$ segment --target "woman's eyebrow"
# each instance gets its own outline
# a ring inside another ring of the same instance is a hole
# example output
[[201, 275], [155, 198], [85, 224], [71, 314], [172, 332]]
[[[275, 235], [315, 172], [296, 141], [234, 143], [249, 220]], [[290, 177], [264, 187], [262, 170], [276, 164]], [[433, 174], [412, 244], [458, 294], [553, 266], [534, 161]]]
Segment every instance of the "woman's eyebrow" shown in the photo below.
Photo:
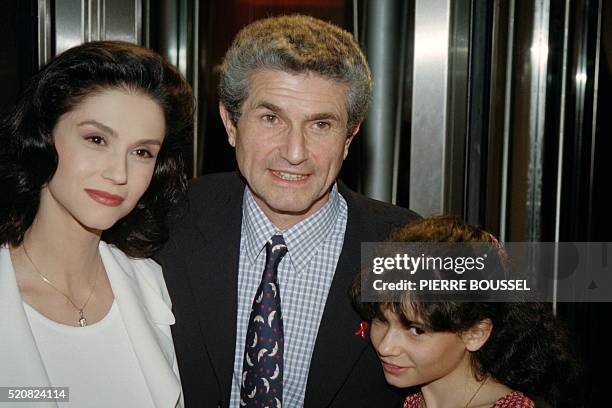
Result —
[[102, 123], [95, 120], [86, 120], [77, 124], [77, 126], [90, 125], [96, 127], [113, 136], [115, 136], [118, 134], [112, 128]]
[[161, 146], [162, 145], [162, 141], [155, 139], [141, 139], [132, 144], [137, 145], [157, 145]]

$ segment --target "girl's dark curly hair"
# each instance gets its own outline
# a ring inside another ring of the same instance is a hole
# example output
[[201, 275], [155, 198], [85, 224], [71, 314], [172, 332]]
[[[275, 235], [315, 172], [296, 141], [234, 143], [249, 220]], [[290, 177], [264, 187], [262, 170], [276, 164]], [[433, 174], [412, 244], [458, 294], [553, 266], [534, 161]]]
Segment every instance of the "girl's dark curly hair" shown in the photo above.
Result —
[[153, 99], [164, 111], [166, 133], [156, 164], [151, 184], [132, 212], [102, 234], [102, 239], [116, 246], [132, 257], [146, 257], [155, 252], [168, 237], [167, 217], [170, 209], [182, 200], [186, 193], [187, 177], [184, 166], [184, 156], [187, 144], [192, 135], [194, 103], [191, 88], [178, 71], [153, 51], [133, 44], [115, 41], [100, 41], [87, 43], [67, 50], [48, 63], [32, 80], [11, 112], [4, 117], [0, 125], [0, 243], [17, 246], [21, 243], [38, 210], [41, 190], [52, 178], [57, 168], [58, 158], [53, 139], [52, 132], [61, 116], [72, 110], [88, 96], [107, 89], [120, 89], [145, 95]]
[[[489, 375], [501, 383], [532, 397], [541, 397], [554, 406], [565, 406], [570, 396], [567, 391], [577, 378], [577, 365], [569, 349], [566, 331], [554, 317], [549, 304], [517, 302], [510, 303], [476, 302], [421, 302], [413, 295], [407, 295], [402, 302], [377, 302], [364, 303], [360, 302], [361, 290], [361, 279], [357, 276], [351, 290], [351, 297], [354, 305], [365, 320], [379, 319], [385, 321], [384, 310], [391, 310], [407, 328], [418, 317], [429, 331], [459, 333], [467, 330], [482, 320], [490, 319], [493, 327], [490, 337], [479, 350], [470, 354], [472, 368], [477, 378], [481, 379]], [[464, 223], [456, 217], [442, 215], [416, 221], [392, 233], [387, 240], [393, 242], [490, 242], [499, 245], [491, 234], [475, 226]], [[503, 256], [498, 259], [503, 262]]]

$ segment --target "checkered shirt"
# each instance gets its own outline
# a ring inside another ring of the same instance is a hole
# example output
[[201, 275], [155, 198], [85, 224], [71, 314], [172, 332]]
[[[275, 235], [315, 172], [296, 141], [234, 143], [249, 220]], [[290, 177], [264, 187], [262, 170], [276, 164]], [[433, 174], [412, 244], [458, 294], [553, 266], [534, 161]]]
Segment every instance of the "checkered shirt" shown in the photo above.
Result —
[[348, 212], [346, 202], [334, 184], [329, 200], [319, 211], [289, 229], [281, 231], [271, 223], [256, 203], [248, 187], [244, 192], [239, 263], [236, 341], [230, 407], [239, 407], [241, 374], [246, 335], [252, 302], [260, 281], [265, 262], [265, 244], [274, 234], [282, 234], [289, 251], [279, 265], [278, 272], [285, 339], [284, 368], [283, 407], [303, 407], [311, 359], [321, 318], [343, 244]]

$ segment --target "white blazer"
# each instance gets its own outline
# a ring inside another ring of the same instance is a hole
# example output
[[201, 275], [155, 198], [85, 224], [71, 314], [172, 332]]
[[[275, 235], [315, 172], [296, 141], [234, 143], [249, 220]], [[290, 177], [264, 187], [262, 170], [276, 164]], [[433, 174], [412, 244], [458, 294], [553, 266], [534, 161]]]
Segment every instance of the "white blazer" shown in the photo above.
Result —
[[[117, 304], [127, 332], [156, 408], [183, 407], [183, 399], [177, 363], [170, 328], [175, 321], [171, 308], [171, 303], [163, 277], [160, 266], [150, 259], [131, 259], [118, 249], [100, 241], [99, 249]], [[35, 341], [22, 302], [8, 248], [3, 245], [0, 249], [0, 387], [50, 386], [50, 382]], [[45, 403], [37, 402], [30, 405], [26, 403], [18, 403], [19, 407], [58, 408], [55, 402]]]

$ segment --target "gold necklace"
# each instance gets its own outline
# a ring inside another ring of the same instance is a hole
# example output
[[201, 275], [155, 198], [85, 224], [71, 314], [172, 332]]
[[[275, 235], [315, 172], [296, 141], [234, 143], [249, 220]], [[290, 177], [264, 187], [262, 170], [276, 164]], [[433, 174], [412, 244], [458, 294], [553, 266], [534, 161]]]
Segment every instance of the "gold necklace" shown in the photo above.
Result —
[[[487, 381], [489, 377], [487, 376], [484, 381], [480, 384], [474, 393], [468, 401], [463, 408], [468, 408], [471, 403], [484, 385]], [[421, 393], [421, 399], [419, 404], [420, 408], [426, 408], [427, 406], [423, 395]]]
[[487, 376], [484, 380], [478, 387], [475, 392], [469, 400], [464, 407], [464, 408], [468, 408], [470, 404], [474, 399], [478, 393], [487, 381], [489, 377]]
[[97, 284], [98, 278], [99, 266], [96, 270], [96, 273], [93, 287], [92, 288], [87, 299], [84, 303], [80, 309], [72, 300], [72, 299], [60, 290], [44, 275], [40, 271], [30, 256], [26, 248], [24, 240], [22, 245], [24, 253], [31, 264], [37, 273], [43, 281], [67, 299], [70, 303], [77, 311], [79, 314], [78, 325], [81, 327], [85, 327], [88, 323], [86, 318], [84, 314], [84, 310], [91, 298], [95, 290]]

